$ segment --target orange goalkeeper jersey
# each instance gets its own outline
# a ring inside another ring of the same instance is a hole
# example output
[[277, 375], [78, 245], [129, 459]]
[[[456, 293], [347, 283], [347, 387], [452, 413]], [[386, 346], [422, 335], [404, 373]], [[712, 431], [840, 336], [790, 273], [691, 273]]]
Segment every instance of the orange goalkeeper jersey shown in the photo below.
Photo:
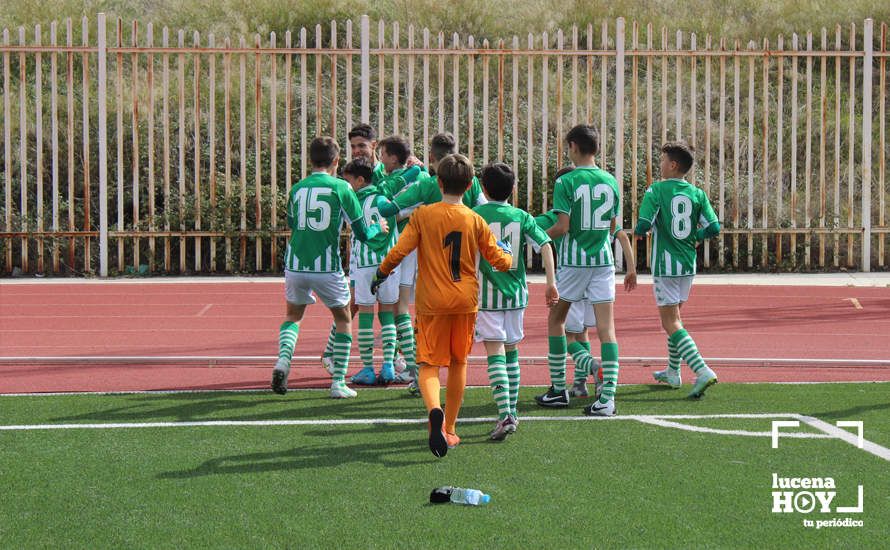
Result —
[[417, 262], [416, 307], [417, 314], [452, 314], [477, 312], [478, 308], [478, 290], [477, 267], [479, 252], [497, 270], [506, 271], [511, 267], [512, 257], [497, 245], [495, 237], [484, 220], [478, 215], [462, 204], [450, 204], [441, 202], [420, 207], [411, 214], [409, 223], [401, 234], [397, 243], [385, 258], [379, 269], [387, 276], [414, 248], [418, 250]]

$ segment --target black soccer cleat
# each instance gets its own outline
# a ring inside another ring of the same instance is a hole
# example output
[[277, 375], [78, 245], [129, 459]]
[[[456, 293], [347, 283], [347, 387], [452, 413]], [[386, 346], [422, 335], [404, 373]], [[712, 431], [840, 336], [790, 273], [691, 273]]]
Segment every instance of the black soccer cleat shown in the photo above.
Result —
[[447, 454], [448, 446], [443, 427], [444, 421], [444, 411], [440, 408], [433, 408], [429, 414], [429, 447], [431, 452], [437, 457], [443, 457]]
[[273, 375], [271, 385], [272, 390], [277, 394], [281, 395], [285, 395], [288, 389], [287, 386], [287, 373], [281, 370], [273, 369]]
[[566, 408], [569, 404], [569, 400], [568, 391], [564, 389], [560, 391], [556, 391], [552, 385], [546, 393], [535, 397], [535, 400], [539, 406], [554, 408]]

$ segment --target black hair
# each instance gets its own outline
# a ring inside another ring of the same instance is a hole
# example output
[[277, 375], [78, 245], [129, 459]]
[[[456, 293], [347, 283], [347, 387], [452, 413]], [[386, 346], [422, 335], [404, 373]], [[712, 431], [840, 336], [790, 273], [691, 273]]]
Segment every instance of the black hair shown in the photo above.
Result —
[[354, 137], [360, 137], [370, 141], [375, 141], [377, 136], [375, 129], [370, 124], [364, 123], [360, 123], [353, 127], [348, 133], [348, 139], [350, 140]]
[[400, 164], [404, 165], [411, 153], [411, 147], [407, 140], [401, 136], [396, 135], [394, 136], [390, 136], [385, 138], [378, 143], [378, 146], [385, 150], [390, 155], [394, 155]]
[[441, 160], [446, 156], [456, 152], [456, 144], [454, 136], [450, 133], [444, 132], [433, 136], [430, 143], [430, 155], [435, 157], [437, 160]]
[[309, 158], [311, 166], [315, 168], [326, 168], [332, 166], [339, 156], [340, 150], [338, 145], [333, 138], [326, 136], [321, 136], [313, 139], [309, 146]]
[[662, 146], [661, 151], [672, 161], [676, 162], [681, 172], [686, 175], [692, 167], [694, 162], [694, 151], [692, 147], [685, 142], [681, 141], [667, 142]]
[[370, 183], [372, 179], [374, 168], [374, 166], [370, 159], [363, 157], [356, 157], [353, 160], [346, 164], [342, 171], [342, 175], [349, 175], [363, 178], [366, 183]]
[[597, 154], [599, 147], [599, 134], [596, 128], [592, 125], [580, 124], [575, 126], [566, 134], [566, 143], [575, 143], [581, 153], [587, 155], [593, 155]]
[[481, 183], [490, 198], [496, 201], [506, 201], [513, 192], [515, 181], [515, 176], [511, 167], [504, 163], [497, 162], [486, 165], [482, 168], [481, 175]]

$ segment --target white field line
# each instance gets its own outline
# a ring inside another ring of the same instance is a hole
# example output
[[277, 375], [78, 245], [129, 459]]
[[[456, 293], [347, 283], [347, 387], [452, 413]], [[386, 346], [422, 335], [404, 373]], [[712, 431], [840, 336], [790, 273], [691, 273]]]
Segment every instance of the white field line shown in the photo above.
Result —
[[[835, 438], [840, 439], [856, 447], [859, 447], [859, 437], [832, 424], [823, 421], [817, 418], [808, 416], [800, 415], [798, 419], [803, 422]], [[861, 449], [873, 455], [888, 461], [890, 461], [890, 449], [874, 443], [863, 438]], [[785, 437], [784, 432], [781, 437]]]
[[[124, 363], [136, 365], [173, 364], [242, 365], [255, 365], [261, 363], [272, 365], [278, 357], [273, 355], [251, 356], [241, 356], [225, 355], [220, 356], [194, 355], [148, 356], [120, 355], [97, 355], [95, 356], [0, 356], [0, 364], [28, 365], [41, 364], [82, 364], [86, 363], [107, 364], [119, 364]], [[890, 367], [890, 359], [781, 358], [716, 358], [708, 358], [708, 364], [721, 365], [738, 365], [760, 367], [801, 365], [827, 367], [834, 366], [857, 367]], [[667, 357], [638, 357], [629, 356], [620, 358], [623, 364], [661, 365], [667, 362]], [[313, 355], [302, 355], [291, 358], [296, 362], [318, 362], [320, 357]], [[531, 363], [546, 362], [547, 356], [524, 356], [522, 361]], [[471, 356], [467, 358], [473, 362], [483, 362], [487, 360], [487, 356]], [[360, 358], [352, 357], [350, 362], [359, 362]]]
[[[93, 423], [59, 424], [0, 425], [0, 431], [68, 430], [73, 429], [117, 429], [183, 427], [212, 427], [255, 426], [259, 427], [280, 426], [354, 425], [397, 424], [420, 424], [427, 421], [423, 418], [358, 418], [356, 419], [311, 419], [236, 421], [222, 420], [128, 423]], [[704, 419], [727, 418], [761, 419], [768, 418], [799, 418], [795, 413], [741, 413], [737, 414], [692, 415], [631, 415], [607, 417], [572, 416], [529, 416], [520, 418], [522, 422], [547, 421], [612, 421], [631, 420], [642, 421], [652, 419]], [[473, 423], [494, 422], [498, 419], [494, 417], [472, 417], [458, 419], [462, 423]]]
[[[858, 447], [858, 436], [816, 418], [793, 413], [741, 413], [736, 414], [688, 415], [633, 415], [606, 417], [572, 416], [536, 416], [520, 417], [523, 422], [555, 421], [560, 422], [611, 421], [633, 421], [656, 426], [700, 433], [753, 437], [771, 437], [773, 432], [755, 432], [743, 430], [718, 429], [686, 424], [673, 420], [742, 419], [760, 419], [793, 418], [824, 432], [820, 434], [803, 432], [783, 432], [781, 437], [808, 439], [839, 439]], [[261, 420], [255, 421], [193, 421], [171, 422], [119, 423], [39, 424], [25, 425], [0, 425], [0, 431], [21, 431], [134, 429], [190, 427], [263, 427], [332, 425], [422, 424], [426, 420], [422, 418], [409, 419], [401, 418], [362, 418], [354, 419]], [[890, 449], [864, 439], [862, 450], [890, 462]], [[472, 417], [459, 419], [459, 423], [487, 423], [496, 421], [496, 417]]]

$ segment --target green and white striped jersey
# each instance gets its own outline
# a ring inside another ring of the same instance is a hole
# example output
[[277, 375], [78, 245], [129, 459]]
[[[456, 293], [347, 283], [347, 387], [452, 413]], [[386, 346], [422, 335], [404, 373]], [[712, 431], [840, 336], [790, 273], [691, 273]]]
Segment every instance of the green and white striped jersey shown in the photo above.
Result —
[[291, 230], [291, 236], [286, 249], [284, 266], [287, 271], [320, 273], [341, 272], [342, 268], [339, 247], [341, 229], [344, 223], [351, 223], [361, 218], [362, 214], [356, 195], [347, 182], [323, 172], [315, 172], [300, 181], [290, 189], [287, 206], [287, 222]]
[[[384, 248], [376, 247], [361, 241], [353, 233], [351, 239], [352, 243], [351, 254], [355, 262], [355, 266], [359, 268], [368, 267], [376, 267], [381, 263], [390, 249], [396, 242], [398, 235], [395, 216], [386, 219], [390, 229], [389, 238]], [[360, 205], [366, 226], [371, 226], [380, 222], [381, 216], [375, 204], [376, 198], [382, 194], [375, 185], [368, 185], [357, 191], [356, 195]]]
[[[421, 205], [434, 204], [442, 201], [442, 193], [436, 176], [421, 175], [415, 184], [406, 187], [391, 200], [403, 210], [409, 210]], [[487, 202], [484, 196], [478, 179], [474, 175], [472, 185], [464, 194], [462, 200], [463, 204], [472, 209]]]
[[620, 212], [620, 197], [616, 179], [609, 173], [595, 166], [581, 166], [560, 177], [555, 183], [553, 210], [569, 215], [570, 227], [560, 246], [557, 260], [560, 266], [579, 267], [597, 267], [614, 265], [614, 259], [609, 239], [611, 222]]
[[674, 277], [696, 275], [696, 233], [699, 226], [706, 227], [719, 221], [704, 191], [684, 180], [676, 179], [669, 179], [653, 183], [644, 195], [639, 214], [640, 220], [646, 220], [652, 224], [653, 242], [651, 261], [653, 276]]
[[545, 231], [541, 229], [530, 214], [504, 202], [492, 201], [473, 209], [485, 220], [496, 239], [509, 243], [513, 251], [512, 267], [506, 272], [498, 272], [482, 257], [479, 261], [479, 309], [488, 311], [497, 310], [509, 310], [526, 308], [528, 304], [528, 292], [526, 279], [525, 242], [540, 247], [551, 241]]

